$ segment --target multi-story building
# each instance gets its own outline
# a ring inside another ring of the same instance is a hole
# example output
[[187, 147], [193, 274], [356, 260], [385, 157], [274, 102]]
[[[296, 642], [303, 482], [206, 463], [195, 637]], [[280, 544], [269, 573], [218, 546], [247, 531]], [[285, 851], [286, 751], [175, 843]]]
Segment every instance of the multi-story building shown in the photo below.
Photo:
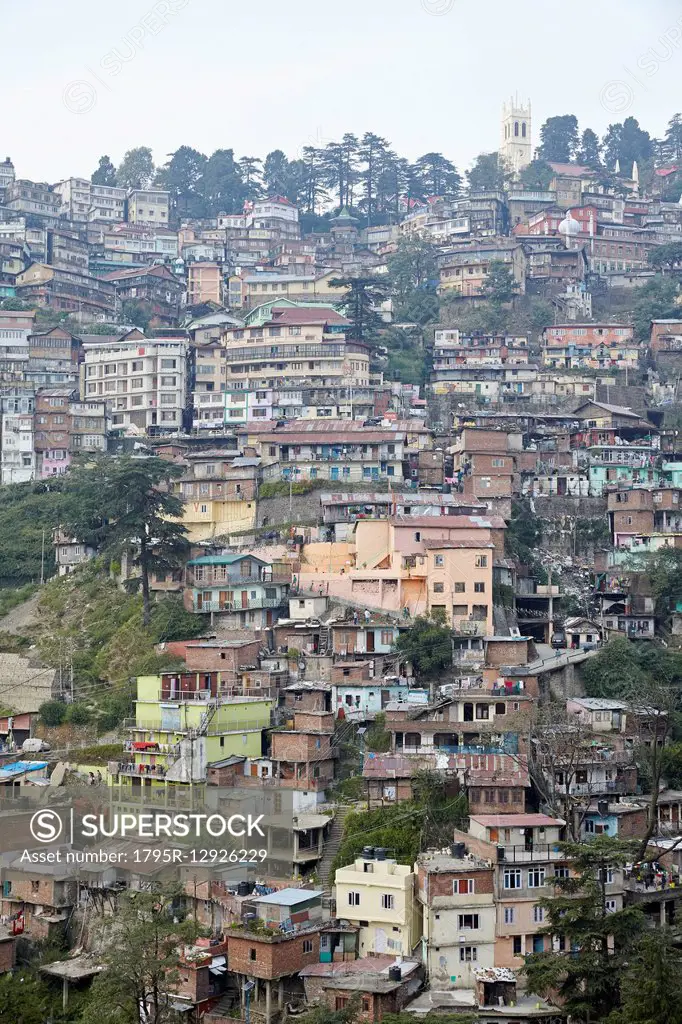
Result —
[[400, 864], [386, 855], [387, 850], [366, 846], [361, 857], [356, 858], [352, 865], [337, 869], [335, 876], [337, 915], [359, 926], [359, 951], [361, 956], [388, 953], [409, 956], [422, 935], [421, 907], [415, 898], [415, 874], [409, 866]]
[[0, 476], [3, 484], [21, 483], [34, 480], [36, 471], [36, 458], [34, 448], [34, 428], [33, 415], [34, 399], [32, 394], [21, 397], [2, 398], [2, 428], [0, 438], [1, 451], [0, 462]]
[[157, 434], [178, 432], [182, 429], [186, 403], [187, 361], [187, 344], [183, 339], [165, 338], [144, 339], [137, 331], [132, 336], [116, 341], [91, 342], [85, 346], [85, 359], [81, 372], [81, 400], [88, 402], [98, 400], [106, 402], [111, 414], [111, 428], [115, 431]]
[[36, 393], [34, 422], [35, 426], [34, 443], [36, 458], [36, 474], [39, 479], [66, 473], [70, 462], [70, 403], [76, 396], [72, 389], [68, 388], [42, 389]]
[[495, 868], [490, 860], [473, 854], [467, 855], [464, 843], [455, 843], [451, 848], [451, 853], [424, 853], [419, 856], [414, 868], [417, 880], [417, 897], [423, 909], [422, 957], [432, 989], [473, 988], [476, 968], [492, 968], [496, 965], [495, 952], [497, 915], [495, 901]]
[[[455, 830], [454, 839], [463, 843], [466, 852], [489, 862], [494, 866], [494, 885], [496, 912], [495, 967], [522, 969], [524, 955], [552, 949], [552, 936], [546, 934], [546, 913], [540, 901], [549, 895], [554, 877], [569, 877], [570, 863], [560, 844], [566, 822], [543, 814], [523, 814], [519, 815], [471, 815], [468, 833]], [[607, 893], [612, 896], [610, 909], [620, 909], [622, 905], [622, 872], [608, 867], [604, 881]]]
[[35, 183], [28, 180], [18, 179], [7, 186], [5, 192], [5, 205], [11, 210], [26, 214], [31, 214], [46, 218], [56, 219], [60, 213], [61, 203], [60, 198], [46, 183]]
[[121, 222], [125, 219], [126, 189], [113, 186], [91, 184], [90, 193], [90, 205], [87, 218], [90, 223], [102, 221], [107, 222]]
[[187, 453], [186, 459], [190, 464], [188, 472], [174, 483], [176, 492], [182, 496], [184, 503], [183, 522], [188, 532], [188, 541], [202, 541], [234, 531], [248, 530], [256, 525], [256, 505], [260, 460], [236, 455], [228, 458], [224, 452]]
[[69, 447], [72, 456], [82, 453], [92, 453], [105, 451], [106, 447], [107, 425], [106, 403], [102, 401], [79, 401], [76, 396], [69, 403]]
[[259, 271], [243, 275], [242, 280], [242, 303], [248, 308], [253, 308], [264, 302], [285, 298], [295, 301], [328, 302], [332, 300], [340, 301], [344, 294], [344, 289], [330, 284], [338, 275], [338, 271], [330, 271], [322, 275], [312, 273], [296, 274], [276, 273], [268, 271]]
[[131, 224], [144, 225], [153, 225], [167, 228], [169, 223], [170, 199], [170, 192], [162, 190], [134, 189], [128, 194], [127, 205], [127, 219]]
[[18, 311], [2, 310], [0, 314], [0, 379], [9, 381], [22, 379], [29, 357], [29, 350], [28, 339], [33, 330], [35, 319], [35, 313], [31, 311]]
[[263, 326], [231, 329], [224, 332], [221, 341], [225, 349], [227, 388], [248, 390], [281, 387], [285, 384], [301, 384], [305, 382], [318, 385], [343, 384], [348, 387], [369, 385], [369, 351], [365, 345], [346, 340], [344, 331], [350, 326], [347, 319], [326, 308], [320, 311], [309, 308], [274, 308], [272, 320]]
[[128, 300], [143, 301], [150, 304], [154, 319], [164, 326], [172, 326], [176, 324], [179, 316], [184, 289], [183, 283], [165, 264], [148, 267], [126, 269], [105, 274], [102, 280], [114, 289], [119, 303]]
[[264, 433], [260, 440], [261, 455], [266, 464], [278, 463], [281, 476], [286, 479], [319, 479], [349, 482], [363, 480], [367, 481], [389, 478], [397, 482], [402, 480], [406, 441], [403, 431], [378, 427], [364, 427], [356, 422], [344, 422], [342, 426], [331, 420], [296, 420], [276, 428], [270, 433]]
[[198, 260], [187, 264], [187, 305], [191, 306], [209, 302], [222, 306], [224, 301], [224, 286], [222, 266], [216, 262]]
[[17, 276], [16, 283], [17, 298], [58, 311], [71, 313], [79, 318], [97, 316], [111, 317], [114, 311], [116, 294], [114, 286], [108, 282], [80, 271], [51, 266], [41, 263], [34, 263], [26, 270]]
[[637, 368], [640, 356], [640, 349], [634, 338], [634, 329], [631, 325], [597, 324], [560, 324], [544, 328], [541, 337], [542, 357], [543, 365], [554, 368], [578, 368], [607, 369], [612, 367], [625, 368]]
[[519, 294], [525, 293], [526, 267], [526, 257], [522, 246], [517, 241], [510, 242], [464, 245], [444, 254], [439, 260], [439, 282], [438, 291], [441, 296], [449, 296], [465, 298], [479, 297], [485, 294], [485, 288], [491, 264], [500, 263], [509, 269]]
[[55, 184], [52, 191], [61, 199], [60, 217], [65, 218], [73, 222], [87, 223], [91, 204], [91, 182], [87, 179], [69, 178]]
[[164, 786], [173, 783], [206, 782], [208, 764], [232, 755], [259, 757], [263, 750], [263, 733], [271, 724], [272, 700], [222, 694], [220, 672], [166, 672], [159, 675], [138, 677], [134, 721], [125, 722], [130, 731], [133, 761], [112, 765], [119, 782], [136, 787]]
[[290, 572], [250, 555], [225, 553], [198, 557], [187, 562], [188, 578], [184, 597], [187, 609], [195, 613], [219, 615], [223, 624], [233, 628], [256, 628], [270, 626], [277, 621], [279, 610], [286, 605], [291, 576]]

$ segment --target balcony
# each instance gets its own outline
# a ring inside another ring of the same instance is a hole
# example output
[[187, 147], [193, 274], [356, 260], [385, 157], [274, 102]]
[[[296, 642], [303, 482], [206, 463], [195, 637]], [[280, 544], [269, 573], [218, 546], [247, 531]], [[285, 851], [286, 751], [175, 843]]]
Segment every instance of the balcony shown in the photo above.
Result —
[[[134, 732], [159, 733], [171, 735], [198, 734], [200, 730], [199, 722], [191, 725], [186, 723], [169, 725], [162, 725], [159, 720], [138, 720], [130, 718], [124, 720], [123, 727]], [[207, 735], [222, 735], [270, 728], [271, 723], [269, 714], [266, 718], [238, 720], [219, 725], [211, 724], [203, 731]], [[159, 751], [147, 751], [152, 754], [159, 753], [165, 753], [171, 750], [172, 745], [159, 743]]]
[[523, 863], [549, 861], [566, 861], [566, 855], [560, 848], [557, 842], [553, 844], [534, 844], [528, 848], [512, 846], [508, 847], [498, 844], [498, 862], [503, 863]]
[[193, 612], [197, 613], [214, 612], [243, 612], [252, 610], [281, 608], [284, 603], [284, 598], [259, 598], [251, 599], [246, 603], [211, 601], [202, 601], [200, 607], [195, 596], [193, 602]]

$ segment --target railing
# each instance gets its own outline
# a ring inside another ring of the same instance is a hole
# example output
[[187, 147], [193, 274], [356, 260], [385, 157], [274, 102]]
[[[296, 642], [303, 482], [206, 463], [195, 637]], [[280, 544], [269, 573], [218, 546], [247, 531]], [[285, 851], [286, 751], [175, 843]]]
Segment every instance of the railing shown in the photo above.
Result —
[[[547, 860], [566, 860], [566, 855], [559, 847], [557, 843], [552, 844], [534, 844], [530, 848], [498, 845], [498, 858], [500, 862], [509, 863], [523, 863]], [[551, 882], [551, 875], [547, 875], [547, 882]]]
[[137, 764], [129, 762], [119, 762], [117, 768], [119, 775], [136, 775], [153, 776], [159, 778], [165, 777], [168, 768], [158, 765]]
[[202, 601], [200, 608], [195, 596], [193, 602], [193, 611], [197, 613], [206, 612], [224, 612], [258, 610], [264, 608], [278, 608], [283, 606], [285, 598], [261, 598], [249, 599], [246, 604], [236, 602]]
[[[172, 735], [198, 732], [199, 724], [182, 723], [178, 725], [162, 725], [159, 720], [147, 720], [137, 721], [133, 719], [124, 719], [124, 727], [136, 731], [171, 734]], [[271, 724], [269, 716], [268, 718], [240, 720], [209, 726], [207, 733], [211, 735], [219, 735], [227, 733], [269, 728]]]

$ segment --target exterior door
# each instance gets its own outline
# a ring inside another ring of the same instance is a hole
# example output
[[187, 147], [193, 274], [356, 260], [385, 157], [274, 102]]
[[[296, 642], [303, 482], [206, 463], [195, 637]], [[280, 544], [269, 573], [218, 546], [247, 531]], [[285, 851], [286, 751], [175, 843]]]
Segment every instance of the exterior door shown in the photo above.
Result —
[[220, 610], [224, 610], [226, 604], [228, 600], [228, 593], [224, 591], [219, 591], [219, 606]]
[[241, 605], [242, 609], [248, 608], [248, 591], [243, 590], [241, 593]]
[[197, 610], [201, 611], [203, 606], [203, 596], [201, 592], [200, 591], [197, 595], [196, 601], [197, 605]]
[[370, 630], [366, 632], [366, 652], [371, 653], [375, 652], [375, 636], [374, 631]]

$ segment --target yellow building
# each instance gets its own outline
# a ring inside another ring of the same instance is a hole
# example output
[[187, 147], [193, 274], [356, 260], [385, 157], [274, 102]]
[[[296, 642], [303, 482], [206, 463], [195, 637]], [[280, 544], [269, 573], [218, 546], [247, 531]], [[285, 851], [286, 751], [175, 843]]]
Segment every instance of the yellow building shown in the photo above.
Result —
[[186, 674], [169, 673], [138, 677], [134, 720], [127, 723], [130, 736], [129, 745], [134, 757], [133, 764], [118, 766], [116, 782], [153, 788], [171, 783], [200, 783], [205, 781], [207, 764], [235, 755], [256, 759], [263, 754], [263, 731], [270, 726], [273, 701], [265, 698], [238, 697], [222, 698], [218, 672]]
[[359, 955], [390, 954], [409, 956], [422, 934], [422, 912], [415, 895], [415, 875], [410, 867], [385, 858], [385, 850], [372, 850], [371, 856], [360, 857], [351, 865], [338, 869], [335, 875], [337, 917], [359, 924]]
[[183, 499], [184, 505], [181, 521], [187, 530], [187, 539], [193, 543], [205, 540], [231, 532], [248, 530], [255, 527], [256, 521], [259, 460], [239, 456], [228, 460], [223, 453], [213, 451], [187, 456], [190, 466], [187, 473], [174, 484], [176, 492]]

